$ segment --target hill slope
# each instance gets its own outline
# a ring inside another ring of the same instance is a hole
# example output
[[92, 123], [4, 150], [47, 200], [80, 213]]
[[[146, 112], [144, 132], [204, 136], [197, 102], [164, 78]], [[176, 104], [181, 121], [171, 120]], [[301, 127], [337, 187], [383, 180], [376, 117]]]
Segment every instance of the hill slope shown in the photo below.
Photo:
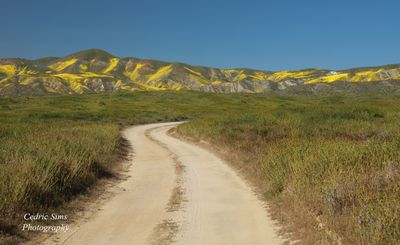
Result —
[[171, 63], [152, 60], [147, 60], [130, 57], [124, 58], [116, 57], [102, 50], [92, 49], [79, 52], [63, 57], [48, 57], [35, 60], [17, 59], [0, 59], [0, 95], [30, 95], [87, 93], [152, 90], [192, 90], [212, 92], [234, 92], [300, 94], [321, 94], [367, 92], [400, 93], [400, 65], [392, 65], [377, 67], [360, 68], [340, 71], [336, 71], [317, 69], [272, 72], [246, 69], [223, 69], [195, 66], [179, 63]]

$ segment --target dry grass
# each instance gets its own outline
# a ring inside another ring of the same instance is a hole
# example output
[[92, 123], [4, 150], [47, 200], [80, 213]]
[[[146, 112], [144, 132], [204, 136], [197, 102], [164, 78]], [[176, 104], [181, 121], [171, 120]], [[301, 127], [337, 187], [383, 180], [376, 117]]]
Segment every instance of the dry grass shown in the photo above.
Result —
[[[342, 240], [344, 244], [397, 244], [400, 239], [400, 146], [400, 129], [399, 125], [400, 113], [398, 106], [389, 104], [384, 100], [370, 104], [367, 99], [344, 103], [315, 101], [287, 101], [276, 107], [270, 107], [263, 111], [249, 111], [245, 113], [223, 113], [208, 120], [195, 120], [179, 127], [179, 133], [210, 141], [216, 145], [223, 146], [238, 154], [242, 162], [242, 168], [256, 178], [266, 198], [275, 201], [279, 199], [296, 203], [299, 209], [306, 210], [308, 215], [316, 217], [325, 228], [333, 234], [338, 234], [340, 238], [331, 240]], [[300, 216], [297, 220], [307, 220]], [[284, 202], [283, 207], [287, 207]]]
[[0, 155], [0, 213], [2, 220], [0, 227], [2, 233], [14, 235], [19, 234], [18, 225], [23, 221], [22, 214], [28, 212], [43, 212], [47, 209], [61, 205], [83, 191], [94, 183], [98, 178], [111, 175], [112, 165], [120, 159], [120, 155], [123, 145], [118, 126], [110, 124], [63, 122], [53, 122], [49, 123], [41, 123], [23, 124], [19, 123], [9, 124], [0, 124], [0, 134], [3, 138], [0, 142], [0, 152], [5, 153]]
[[[4, 98], [0, 99], [0, 194], [1, 233], [15, 234], [15, 223], [12, 217], [30, 210], [37, 211], [59, 206], [95, 182], [98, 177], [108, 173], [120, 154], [121, 139], [119, 132], [120, 125], [127, 125], [162, 121], [191, 120], [191, 122], [180, 127], [179, 133], [206, 140], [237, 153], [241, 163], [240, 167], [256, 180], [265, 196], [278, 205], [297, 209], [289, 203], [297, 203], [299, 212], [281, 216], [286, 223], [301, 219], [305, 227], [316, 226], [308, 217], [317, 217], [327, 229], [339, 235], [345, 244], [394, 244], [399, 242], [400, 232], [400, 142], [400, 97], [363, 96], [355, 97], [288, 97], [230, 94], [215, 94], [188, 92], [162, 92], [152, 93], [81, 95], [68, 96]], [[311, 238], [312, 243], [319, 243], [318, 238]]]

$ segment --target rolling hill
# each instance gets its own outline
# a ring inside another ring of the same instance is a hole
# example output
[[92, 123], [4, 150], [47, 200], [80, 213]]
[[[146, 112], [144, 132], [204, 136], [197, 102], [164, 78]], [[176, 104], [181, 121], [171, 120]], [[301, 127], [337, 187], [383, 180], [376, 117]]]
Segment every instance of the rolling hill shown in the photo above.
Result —
[[224, 69], [195, 66], [179, 63], [172, 63], [153, 60], [148, 60], [131, 57], [122, 58], [114, 56], [100, 49], [92, 49], [79, 52], [63, 57], [47, 57], [35, 60], [30, 60], [18, 58], [7, 58], [0, 59], [0, 96], [62, 94], [98, 93], [103, 92], [121, 92], [171, 90], [192, 90], [210, 92], [276, 93], [281, 94], [326, 94], [372, 92], [400, 94], [400, 65], [389, 65], [377, 67], [368, 67], [337, 71], [318, 69], [311, 69], [295, 71], [280, 71], [276, 72], [245, 69]]

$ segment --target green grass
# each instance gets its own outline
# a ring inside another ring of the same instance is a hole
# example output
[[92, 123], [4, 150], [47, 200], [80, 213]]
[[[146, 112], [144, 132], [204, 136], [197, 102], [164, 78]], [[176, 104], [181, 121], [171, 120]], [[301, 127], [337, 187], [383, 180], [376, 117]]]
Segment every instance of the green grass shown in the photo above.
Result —
[[32, 97], [0, 98], [0, 230], [17, 232], [16, 226], [22, 213], [44, 211], [61, 205], [94, 184], [99, 177], [112, 173], [113, 166], [119, 160], [124, 143], [120, 135], [120, 128], [129, 125], [165, 121], [174, 121], [195, 118], [205, 114], [218, 114], [222, 108], [240, 109], [240, 101], [243, 96], [211, 96], [199, 93], [155, 93], [142, 92], [133, 94], [115, 94]]
[[0, 209], [16, 212], [10, 209], [10, 203], [17, 204], [14, 208], [25, 207], [37, 208], [58, 205], [68, 196], [87, 186], [95, 180], [97, 174], [110, 169], [109, 163], [113, 163], [117, 147], [121, 143], [118, 126], [111, 124], [106, 124], [75, 122], [54, 122], [44, 123], [37, 122], [30, 124], [0, 124], [0, 136], [2, 140], [0, 146], [0, 160], [1, 164], [0, 179], [0, 191], [2, 198]]
[[290, 199], [303, 206], [311, 213], [316, 215], [332, 230], [342, 237], [344, 244], [397, 244], [400, 240], [400, 117], [399, 98], [362, 98], [354, 99], [341, 97], [301, 99], [283, 98], [266, 99], [265, 103], [270, 105], [268, 109], [233, 113], [225, 113], [209, 120], [201, 119], [195, 120], [180, 127], [179, 132], [184, 135], [207, 140], [218, 146], [227, 148], [232, 152], [239, 154], [243, 165], [239, 166], [256, 178], [266, 197], [271, 200], [278, 200], [281, 196], [290, 195]]
[[256, 180], [266, 197], [272, 201], [288, 195], [305, 209], [316, 215], [332, 230], [341, 236], [345, 243], [393, 244], [400, 240], [400, 130], [400, 97], [363, 96], [307, 97], [289, 97], [231, 94], [215, 94], [191, 92], [139, 92], [131, 94], [95, 94], [60, 96], [5, 98], [0, 99], [0, 214], [6, 218], [27, 211], [57, 207], [94, 183], [102, 174], [111, 172], [120, 155], [122, 142], [119, 132], [122, 126], [165, 121], [191, 120], [179, 128], [178, 132], [187, 136], [207, 140], [238, 155], [243, 169]]

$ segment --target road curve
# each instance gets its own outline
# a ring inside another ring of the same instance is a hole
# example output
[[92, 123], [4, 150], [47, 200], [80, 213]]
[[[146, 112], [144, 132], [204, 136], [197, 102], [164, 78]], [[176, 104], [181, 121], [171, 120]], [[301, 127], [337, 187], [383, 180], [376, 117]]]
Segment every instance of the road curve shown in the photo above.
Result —
[[187, 245], [230, 244], [280, 244], [284, 242], [278, 237], [276, 225], [271, 221], [263, 204], [256, 196], [249, 187], [233, 170], [214, 154], [198, 146], [180, 140], [168, 135], [167, 131], [179, 123], [158, 123], [131, 127], [123, 132], [125, 138], [129, 140], [134, 150], [134, 156], [128, 173], [130, 177], [118, 185], [118, 192], [101, 206], [98, 212], [86, 221], [78, 221], [72, 224], [68, 232], [58, 234], [49, 238], [44, 244], [69, 244], [73, 245], [104, 244], [183, 244]]

